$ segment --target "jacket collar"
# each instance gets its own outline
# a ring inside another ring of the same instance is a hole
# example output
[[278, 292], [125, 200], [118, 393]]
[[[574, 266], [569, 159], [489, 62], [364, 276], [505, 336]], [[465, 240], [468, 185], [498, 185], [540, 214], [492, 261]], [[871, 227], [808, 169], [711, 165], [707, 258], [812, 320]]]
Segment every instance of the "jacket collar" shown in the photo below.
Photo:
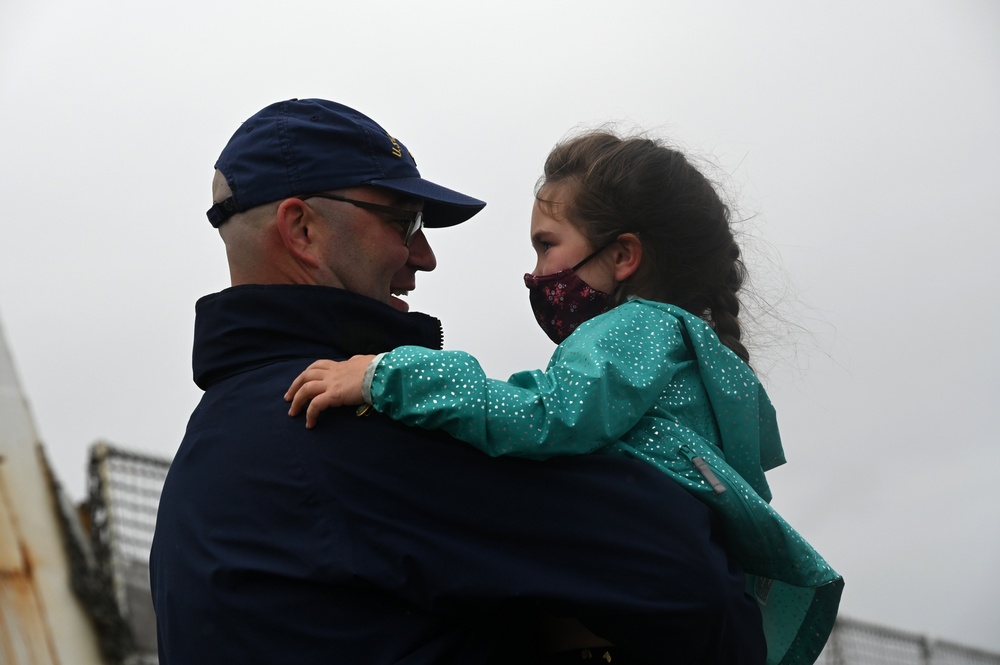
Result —
[[440, 349], [444, 340], [439, 319], [417, 312], [400, 312], [388, 305], [341, 289], [306, 285], [242, 285], [203, 297], [197, 302], [193, 359], [194, 380], [204, 390], [220, 379], [251, 368], [293, 358], [321, 358], [344, 359], [357, 354], [378, 354], [402, 345], [416, 345]]

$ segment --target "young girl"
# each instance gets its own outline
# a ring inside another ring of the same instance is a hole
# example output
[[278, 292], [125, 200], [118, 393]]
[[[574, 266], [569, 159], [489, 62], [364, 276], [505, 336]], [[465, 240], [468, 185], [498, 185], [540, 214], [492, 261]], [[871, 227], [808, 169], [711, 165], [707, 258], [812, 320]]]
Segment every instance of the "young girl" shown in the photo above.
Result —
[[308, 428], [327, 407], [363, 403], [406, 424], [443, 430], [489, 454], [538, 458], [596, 452], [634, 456], [658, 467], [716, 510], [723, 520], [728, 549], [748, 573], [748, 590], [761, 606], [770, 663], [811, 663], [817, 658], [833, 627], [844, 580], [769, 505], [771, 494], [763, 472], [784, 462], [773, 406], [750, 366], [738, 319], [744, 268], [729, 223], [729, 212], [708, 180], [679, 153], [653, 140], [592, 132], [559, 144], [548, 156], [532, 212], [530, 237], [539, 261], [525, 280], [538, 323], [558, 346], [545, 371], [522, 371], [503, 381], [487, 378], [476, 359], [465, 353], [404, 346], [381, 356], [357, 356], [345, 362], [317, 361], [297, 378], [286, 395], [293, 416], [305, 408]]

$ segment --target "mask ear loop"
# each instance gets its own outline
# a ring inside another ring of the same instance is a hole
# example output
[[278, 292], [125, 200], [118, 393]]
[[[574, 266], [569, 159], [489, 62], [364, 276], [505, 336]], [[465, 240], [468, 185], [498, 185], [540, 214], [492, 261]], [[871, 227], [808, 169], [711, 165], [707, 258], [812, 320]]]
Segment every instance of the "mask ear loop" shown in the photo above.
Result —
[[596, 256], [612, 245], [619, 241], [615, 238], [609, 242], [599, 248], [590, 254], [582, 260], [577, 264], [570, 269], [575, 272], [584, 265]]
[[[570, 269], [575, 272], [581, 267], [589, 261], [609, 247], [618, 242], [618, 237], [608, 242], [590, 254], [577, 264]], [[612, 293], [612, 298], [615, 305], [621, 304], [625, 299], [622, 295], [622, 288], [628, 279], [621, 282], [616, 284]]]

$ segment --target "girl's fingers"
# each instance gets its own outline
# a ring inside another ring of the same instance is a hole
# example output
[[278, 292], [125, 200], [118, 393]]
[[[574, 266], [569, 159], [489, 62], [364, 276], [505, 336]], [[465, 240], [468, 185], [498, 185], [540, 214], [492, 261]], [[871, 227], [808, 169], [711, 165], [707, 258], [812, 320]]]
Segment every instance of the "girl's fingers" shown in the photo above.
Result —
[[306, 411], [306, 427], [310, 429], [314, 427], [321, 412], [333, 405], [330, 401], [328, 395], [324, 393], [314, 398], [310, 403]]
[[339, 361], [324, 360], [318, 360], [309, 365], [306, 369], [296, 377], [286, 392], [284, 396], [285, 401], [289, 401], [296, 392], [306, 383], [313, 380], [321, 380], [325, 375], [325, 370], [331, 370]]
[[293, 395], [295, 395], [310, 379], [310, 370], [308, 369], [298, 375], [294, 380], [286, 392], [284, 397], [286, 401], [291, 400]]
[[296, 416], [307, 403], [323, 392], [324, 387], [322, 383], [318, 381], [309, 381], [296, 388], [294, 383], [288, 394], [291, 395], [291, 404], [289, 411], [289, 416]]
[[313, 428], [317, 419], [318, 413], [314, 406], [317, 400], [312, 400], [306, 410], [306, 421], [305, 426], [310, 429]]

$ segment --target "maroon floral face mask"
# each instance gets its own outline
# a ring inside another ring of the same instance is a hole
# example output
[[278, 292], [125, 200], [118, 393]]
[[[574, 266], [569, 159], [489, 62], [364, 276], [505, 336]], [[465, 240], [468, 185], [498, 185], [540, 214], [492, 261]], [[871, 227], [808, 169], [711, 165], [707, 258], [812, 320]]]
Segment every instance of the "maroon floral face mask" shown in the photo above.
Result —
[[613, 301], [611, 295], [591, 287], [574, 272], [605, 248], [602, 247], [571, 268], [545, 276], [534, 276], [529, 273], [524, 276], [525, 284], [529, 290], [530, 303], [538, 323], [547, 336], [558, 344], [565, 340], [580, 324], [613, 308]]

